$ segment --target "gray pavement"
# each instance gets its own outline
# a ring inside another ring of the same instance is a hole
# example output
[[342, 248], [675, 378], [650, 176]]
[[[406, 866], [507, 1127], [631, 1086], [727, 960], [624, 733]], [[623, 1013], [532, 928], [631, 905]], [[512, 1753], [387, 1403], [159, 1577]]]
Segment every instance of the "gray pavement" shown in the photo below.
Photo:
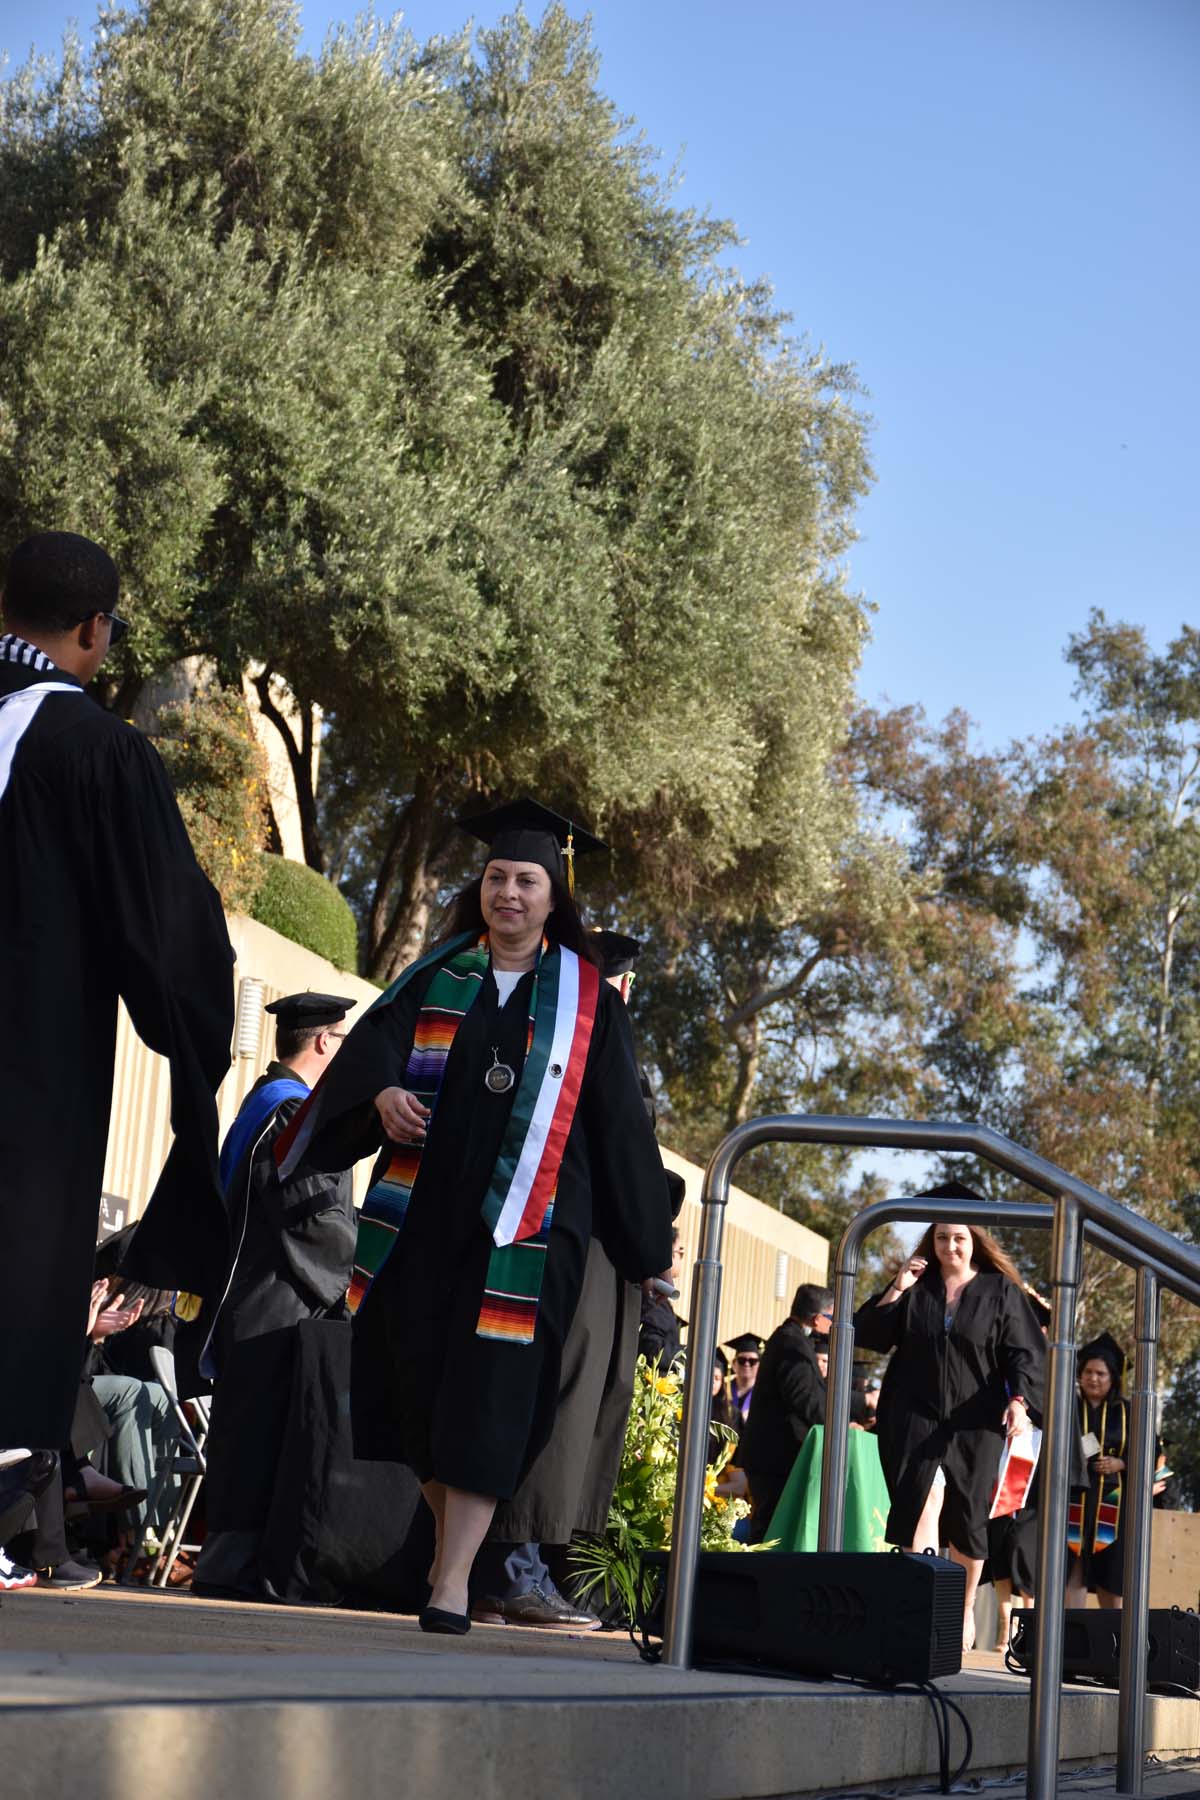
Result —
[[[332, 1800], [347, 1790], [399, 1800], [605, 1800], [627, 1794], [666, 1800], [774, 1800], [855, 1789], [879, 1793], [928, 1782], [937, 1762], [931, 1709], [923, 1696], [862, 1690], [843, 1683], [795, 1682], [646, 1666], [625, 1637], [480, 1626], [463, 1641], [425, 1637], [411, 1618], [371, 1613], [249, 1605], [102, 1588], [75, 1596], [40, 1592], [7, 1596], [0, 1610], [0, 1769], [4, 1800], [128, 1800], [160, 1766], [172, 1800], [205, 1800], [229, 1792], [253, 1800]], [[976, 1655], [963, 1673], [940, 1684], [966, 1711], [976, 1740], [972, 1770], [1000, 1777], [1024, 1761], [1028, 1683], [1003, 1671], [997, 1658]], [[1115, 1753], [1116, 1705], [1112, 1692], [1072, 1689], [1063, 1694], [1063, 1757], [1101, 1771]], [[1163, 1754], [1200, 1753], [1200, 1701], [1151, 1701], [1151, 1741]], [[1200, 1793], [1200, 1782], [1187, 1770], [1181, 1787], [1155, 1775], [1149, 1796]], [[1101, 1773], [1089, 1790], [1085, 1777], [1065, 1777], [1064, 1792], [1112, 1792], [1112, 1775]], [[1022, 1793], [1019, 1782], [983, 1788], [999, 1800]]]

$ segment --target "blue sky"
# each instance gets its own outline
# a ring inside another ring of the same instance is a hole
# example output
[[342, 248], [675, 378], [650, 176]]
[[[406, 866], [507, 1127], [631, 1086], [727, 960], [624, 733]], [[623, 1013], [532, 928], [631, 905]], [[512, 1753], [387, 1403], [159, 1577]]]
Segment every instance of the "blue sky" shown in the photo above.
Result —
[[[1063, 644], [1093, 606], [1145, 624], [1157, 645], [1197, 614], [1196, 432], [1200, 414], [1196, 200], [1200, 162], [1200, 6], [1187, 0], [746, 0], [738, 7], [693, 0], [597, 0], [592, 11], [605, 91], [683, 171], [680, 200], [735, 219], [747, 243], [738, 260], [746, 273], [767, 273], [797, 329], [858, 368], [873, 416], [877, 486], [860, 513], [863, 538], [848, 561], [851, 580], [878, 608], [859, 687], [866, 699], [922, 703], [935, 718], [957, 703], [973, 714], [987, 743], [1049, 730], [1074, 714]], [[0, 0], [0, 41], [19, 62], [32, 42], [51, 48], [72, 13], [87, 30], [91, 14], [50, 0]], [[455, 30], [468, 18], [467, 0], [417, 0], [406, 19], [418, 38]], [[303, 8], [308, 46], [316, 48], [329, 21], [358, 9], [312, 3]], [[487, 3], [474, 16], [487, 25], [506, 8]]]

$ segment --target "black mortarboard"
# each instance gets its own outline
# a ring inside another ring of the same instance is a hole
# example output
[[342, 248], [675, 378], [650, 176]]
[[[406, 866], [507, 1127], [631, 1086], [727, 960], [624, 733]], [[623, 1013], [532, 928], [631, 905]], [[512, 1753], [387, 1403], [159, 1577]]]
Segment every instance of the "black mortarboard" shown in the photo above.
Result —
[[748, 1332], [727, 1340], [728, 1348], [735, 1353], [739, 1352], [746, 1353], [752, 1351], [761, 1356], [763, 1349], [763, 1340], [755, 1333]]
[[276, 1016], [279, 1027], [290, 1030], [314, 1030], [340, 1022], [357, 1003], [354, 999], [307, 991], [283, 997], [267, 1005], [264, 1010]]
[[729, 1362], [721, 1347], [717, 1346], [714, 1352], [714, 1367], [719, 1367], [724, 1375], [728, 1376], [729, 1368]]
[[1121, 1381], [1126, 1364], [1126, 1355], [1108, 1331], [1103, 1331], [1093, 1340], [1079, 1349], [1077, 1362], [1080, 1371], [1089, 1360], [1101, 1360], [1110, 1368], [1115, 1384]]
[[642, 944], [637, 940], [610, 929], [598, 929], [592, 934], [600, 954], [602, 972], [605, 978], [621, 976], [632, 971], [634, 964], [642, 951]]
[[602, 842], [570, 820], [527, 797], [457, 821], [460, 829], [486, 843], [491, 858], [535, 863], [574, 891], [573, 857], [607, 848]]

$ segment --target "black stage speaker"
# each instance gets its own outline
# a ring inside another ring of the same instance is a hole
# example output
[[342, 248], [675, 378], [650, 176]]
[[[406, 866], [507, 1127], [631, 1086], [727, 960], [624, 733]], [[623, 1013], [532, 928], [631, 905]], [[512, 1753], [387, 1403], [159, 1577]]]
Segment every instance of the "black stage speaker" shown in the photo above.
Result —
[[[961, 1670], [965, 1578], [963, 1568], [950, 1560], [909, 1553], [795, 1553], [701, 1552], [695, 1602], [694, 1661], [700, 1667], [740, 1668], [810, 1677], [847, 1676], [885, 1684], [924, 1681]], [[648, 1553], [645, 1562], [665, 1571], [646, 1627], [648, 1632], [661, 1636], [667, 1553]]]
[[[1175, 1608], [1149, 1611], [1148, 1684], [1150, 1691], [1176, 1695], [1200, 1694], [1200, 1614]], [[1098, 1609], [1068, 1609], [1064, 1615], [1064, 1681], [1088, 1681], [1112, 1687], [1118, 1686], [1122, 1612]], [[1009, 1666], [1031, 1674], [1036, 1661], [1035, 1614], [1014, 1613], [1014, 1631], [1007, 1658]]]

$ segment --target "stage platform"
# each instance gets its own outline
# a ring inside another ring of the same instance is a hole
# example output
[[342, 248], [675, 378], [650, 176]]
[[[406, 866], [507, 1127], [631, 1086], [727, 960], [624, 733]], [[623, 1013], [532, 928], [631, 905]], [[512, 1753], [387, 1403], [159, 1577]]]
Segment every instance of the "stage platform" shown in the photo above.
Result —
[[[346, 1794], [395, 1800], [584, 1800], [653, 1796], [653, 1800], [770, 1800], [936, 1783], [936, 1745], [930, 1706], [920, 1695], [874, 1693], [840, 1683], [789, 1682], [648, 1667], [621, 1636], [479, 1626], [463, 1641], [424, 1637], [410, 1618], [384, 1614], [247, 1605], [107, 1588], [70, 1596], [41, 1591], [6, 1596], [0, 1609], [0, 1789], [7, 1800], [131, 1800], [155, 1792], [180, 1800], [341, 1800]], [[962, 1674], [939, 1684], [965, 1708], [976, 1740], [968, 1779], [1017, 1771], [1024, 1761], [1028, 1684], [1004, 1672], [998, 1657], [976, 1654]], [[1067, 1688], [1063, 1708], [1064, 1793], [1113, 1791], [1113, 1775], [1065, 1773], [1112, 1765], [1116, 1741], [1116, 1696], [1113, 1692]], [[1200, 1755], [1200, 1701], [1151, 1698], [1149, 1743], [1166, 1760]], [[1150, 1795], [1200, 1795], [1200, 1772], [1181, 1766], [1153, 1773]]]

